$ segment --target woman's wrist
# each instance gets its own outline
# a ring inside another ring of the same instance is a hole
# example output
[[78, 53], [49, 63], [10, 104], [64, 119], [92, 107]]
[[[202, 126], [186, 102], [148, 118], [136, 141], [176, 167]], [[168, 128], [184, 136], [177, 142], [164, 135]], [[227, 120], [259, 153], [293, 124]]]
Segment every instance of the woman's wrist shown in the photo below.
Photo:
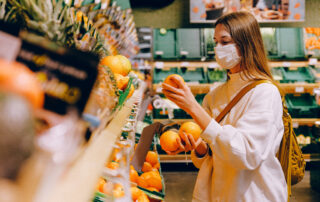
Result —
[[199, 147], [195, 148], [195, 153], [198, 157], [202, 158], [201, 157], [205, 156], [208, 152], [208, 147], [206, 143], [202, 141], [198, 146]]

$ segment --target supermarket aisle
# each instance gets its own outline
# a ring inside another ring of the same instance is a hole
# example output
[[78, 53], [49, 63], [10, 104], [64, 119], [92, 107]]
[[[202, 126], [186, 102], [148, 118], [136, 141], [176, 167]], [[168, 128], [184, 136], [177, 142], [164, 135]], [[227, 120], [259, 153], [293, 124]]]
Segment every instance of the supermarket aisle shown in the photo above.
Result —
[[[195, 181], [197, 174], [196, 172], [163, 172], [165, 180], [166, 188], [166, 195], [165, 202], [190, 202], [192, 197], [192, 193]], [[310, 172], [306, 170], [306, 174], [304, 178], [300, 183], [293, 187], [293, 195], [291, 198], [290, 202], [316, 202], [320, 201], [320, 193], [316, 192], [310, 188]]]

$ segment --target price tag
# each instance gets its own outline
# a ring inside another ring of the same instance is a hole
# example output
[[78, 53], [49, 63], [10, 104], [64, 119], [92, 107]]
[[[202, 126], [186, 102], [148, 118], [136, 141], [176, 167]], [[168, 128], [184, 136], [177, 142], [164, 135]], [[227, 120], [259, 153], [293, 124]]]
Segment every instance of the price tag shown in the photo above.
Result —
[[155, 65], [156, 68], [159, 69], [163, 69], [164, 65], [164, 62], [156, 62]]
[[304, 87], [300, 86], [301, 87], [296, 87], [295, 90], [296, 93], [304, 93], [305, 90]]
[[155, 54], [158, 55], [163, 55], [165, 53], [162, 51], [155, 51]]
[[297, 122], [292, 122], [292, 127], [294, 128], [298, 128], [299, 127], [299, 123]]
[[143, 39], [146, 40], [151, 40], [151, 35], [147, 35], [143, 36]]
[[15, 61], [21, 46], [21, 39], [20, 39], [17, 37], [11, 35], [4, 32], [0, 31], [0, 58], [2, 58], [8, 61]]
[[187, 67], [191, 64], [188, 62], [182, 62], [180, 66], [183, 67]]
[[309, 61], [309, 65], [316, 66], [318, 62], [318, 59], [316, 58], [310, 58]]
[[282, 66], [283, 64], [283, 67], [290, 67], [291, 66], [291, 62], [283, 62]]
[[210, 63], [208, 66], [208, 68], [212, 69], [217, 68], [220, 66], [216, 63]]

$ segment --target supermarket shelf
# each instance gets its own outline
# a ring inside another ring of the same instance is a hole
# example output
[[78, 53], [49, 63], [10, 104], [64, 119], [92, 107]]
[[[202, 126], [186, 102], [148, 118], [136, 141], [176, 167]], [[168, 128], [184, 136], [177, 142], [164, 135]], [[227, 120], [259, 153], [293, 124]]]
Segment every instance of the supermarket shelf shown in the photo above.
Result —
[[306, 125], [311, 126], [315, 124], [315, 122], [320, 121], [320, 119], [316, 118], [297, 118], [299, 119], [294, 118], [292, 119], [293, 127], [295, 123], [298, 123], [300, 125]]
[[87, 147], [83, 153], [65, 174], [63, 178], [51, 192], [52, 195], [47, 197], [49, 202], [65, 201], [74, 202], [85, 202], [90, 200], [94, 192], [95, 186], [103, 170], [106, 161], [108, 161], [112, 152], [114, 144], [122, 132], [121, 128], [126, 122], [127, 118], [130, 114], [134, 103], [140, 100], [145, 90], [146, 86], [143, 82], [140, 87], [118, 112], [104, 130], [89, 142]]
[[[306, 125], [310, 126], [314, 125], [316, 121], [320, 121], [320, 119], [318, 118], [295, 118], [293, 119], [292, 120], [292, 121], [294, 128], [298, 123], [298, 127], [300, 125]], [[172, 121], [179, 123], [185, 122], [188, 121], [193, 121], [193, 119], [172, 119]], [[153, 119], [154, 122], [161, 122], [166, 120], [168, 119]]]
[[[161, 61], [157, 60], [153, 62], [152, 66], [159, 66], [164, 69], [167, 69], [173, 67], [185, 67], [189, 68], [204, 67], [204, 68], [211, 67], [218, 67], [219, 65], [214, 60], [208, 61]], [[280, 67], [287, 66], [291, 68], [304, 67], [309, 66], [309, 62], [307, 61], [269, 61], [269, 66], [272, 68], [276, 67]], [[320, 63], [319, 63], [315, 66], [320, 66]]]
[[[192, 162], [190, 153], [186, 155], [182, 154], [175, 155], [171, 155], [161, 154], [163, 155], [159, 155], [161, 164], [162, 163], [188, 163]], [[320, 154], [303, 154], [304, 158], [306, 162], [316, 161], [320, 161]]]
[[[314, 89], [316, 88], [320, 88], [320, 83], [279, 83], [280, 87], [283, 88], [284, 92], [287, 93], [308, 93], [313, 94]], [[219, 85], [221, 83], [217, 82], [213, 84], [206, 84], [192, 83], [188, 83], [188, 85], [193, 93], [198, 94], [205, 94], [209, 92], [215, 85]], [[153, 84], [153, 90], [157, 93], [161, 93], [162, 89], [160, 84]]]
[[185, 154], [170, 155], [164, 154], [160, 154], [159, 156], [161, 164], [162, 163], [184, 163], [189, 162], [187, 163], [191, 162], [190, 163], [192, 162], [191, 157], [191, 155], [190, 154], [184, 155]]

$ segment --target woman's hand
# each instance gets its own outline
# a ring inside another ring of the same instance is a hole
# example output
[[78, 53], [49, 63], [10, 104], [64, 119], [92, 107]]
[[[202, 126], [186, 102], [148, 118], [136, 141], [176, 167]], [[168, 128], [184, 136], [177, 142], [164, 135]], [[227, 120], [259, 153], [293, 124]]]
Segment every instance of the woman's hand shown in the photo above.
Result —
[[176, 151], [172, 152], [166, 151], [169, 155], [175, 155], [181, 152], [188, 152], [194, 150], [196, 151], [196, 153], [199, 157], [204, 156], [207, 152], [207, 145], [200, 137], [196, 142], [195, 140], [191, 134], [188, 134], [183, 132], [182, 135], [185, 138], [182, 138], [186, 141], [181, 142], [183, 141], [179, 138], [177, 139], [177, 143], [179, 146], [179, 147]]
[[189, 87], [183, 81], [178, 78], [173, 76], [171, 79], [178, 85], [178, 88], [173, 87], [165, 83], [162, 84], [162, 90], [164, 94], [167, 98], [175, 103], [175, 104], [188, 113], [201, 128], [203, 130], [205, 130], [209, 123], [210, 123], [211, 119], [210, 115], [208, 114], [196, 100]]
[[191, 112], [194, 108], [201, 107], [195, 99], [195, 98], [190, 89], [183, 81], [176, 77], [171, 77], [172, 81], [178, 85], [178, 89], [165, 83], [162, 84], [162, 90], [164, 94], [168, 99], [172, 101], [189, 114], [191, 114]]

